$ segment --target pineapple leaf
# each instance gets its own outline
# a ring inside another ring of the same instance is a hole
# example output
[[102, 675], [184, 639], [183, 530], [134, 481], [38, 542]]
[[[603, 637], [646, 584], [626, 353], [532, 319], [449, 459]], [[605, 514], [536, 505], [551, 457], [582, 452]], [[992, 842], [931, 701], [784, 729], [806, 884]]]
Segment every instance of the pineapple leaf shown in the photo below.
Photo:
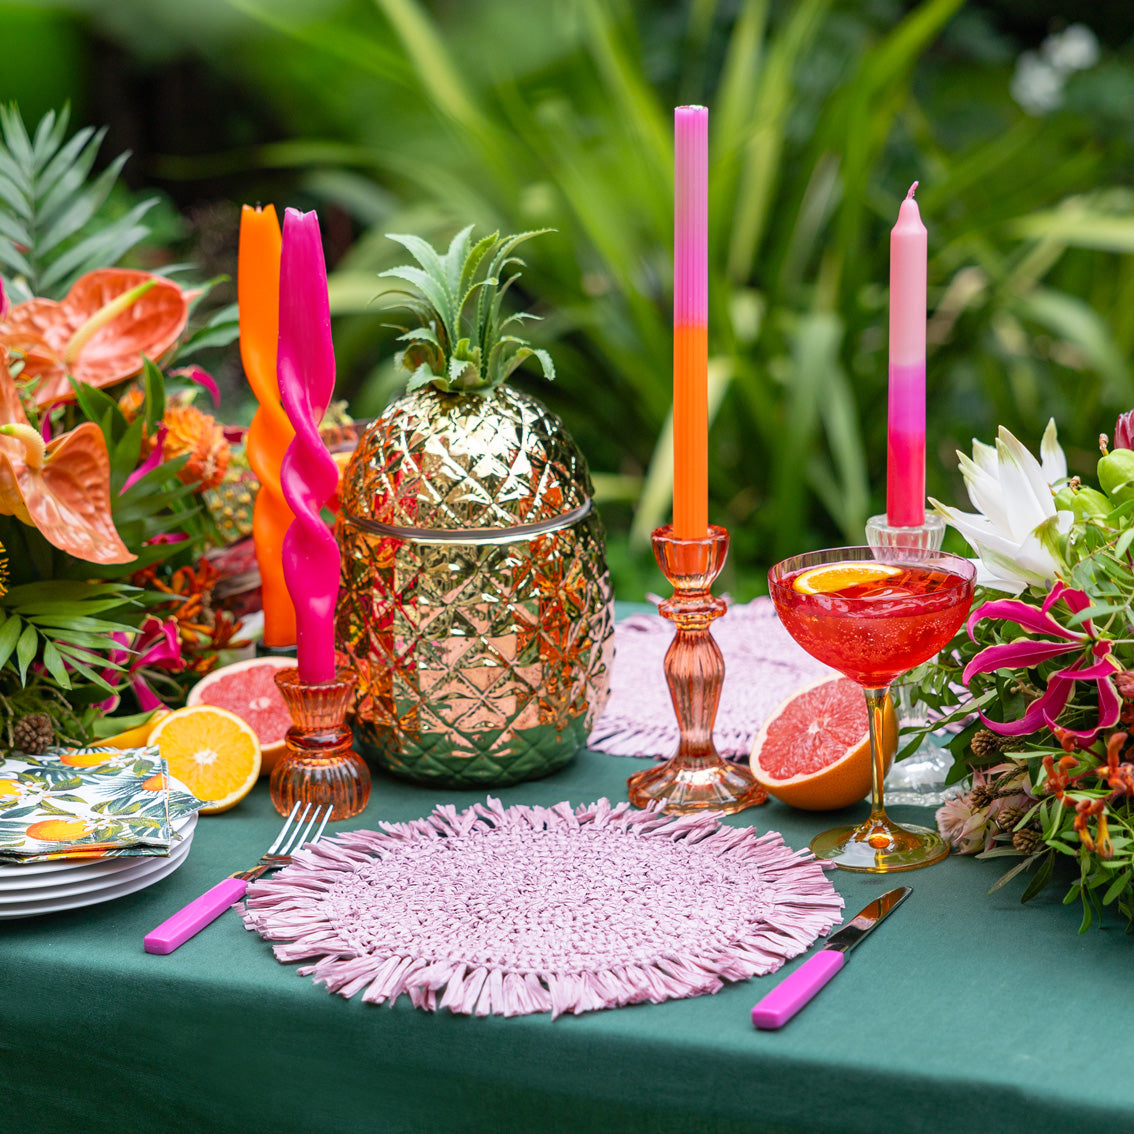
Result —
[[[502, 237], [497, 232], [472, 242], [473, 225], [456, 233], [443, 255], [419, 237], [394, 234], [389, 237], [404, 246], [420, 265], [401, 266], [380, 273], [409, 285], [409, 289], [391, 288], [399, 302], [418, 317], [423, 327], [402, 333], [399, 340], [411, 344], [397, 355], [397, 364], [411, 375], [407, 388], [412, 391], [431, 383], [441, 391], [490, 391], [527, 358], [537, 357], [545, 376], [554, 377], [554, 368], [546, 351], [536, 351], [515, 335], [503, 335], [504, 328], [538, 317], [528, 313], [502, 316], [504, 295], [520, 275], [524, 262], [512, 253], [519, 244], [549, 229], [534, 230]], [[424, 344], [434, 348], [438, 357], [427, 361]]]
[[454, 236], [445, 255], [441, 261], [445, 286], [459, 315], [459, 301], [461, 297], [461, 287], [464, 274], [464, 269], [469, 253], [469, 241], [474, 226], [468, 225]]
[[450, 388], [448, 378], [436, 374], [428, 365], [423, 363], [411, 375], [406, 388], [411, 392], [431, 384], [433, 384], [447, 393]]
[[554, 380], [555, 376], [554, 364], [549, 353], [541, 348], [532, 348], [522, 340], [512, 336], [503, 336], [499, 342], [490, 359], [489, 368], [493, 371], [495, 383], [504, 382], [527, 358], [534, 358], [540, 363], [543, 374], [548, 380]]
[[398, 336], [398, 340], [410, 342], [421, 341], [427, 342], [435, 346], [439, 349], [442, 349], [442, 344], [431, 327], [418, 327], [407, 330]]
[[474, 390], [484, 385], [480, 380], [479, 368], [472, 362], [454, 357], [449, 362], [448, 385], [449, 389], [464, 390]]
[[449, 295], [442, 283], [421, 269], [410, 266], [404, 266], [385, 270], [380, 276], [399, 278], [415, 287], [425, 299], [431, 311], [435, 313], [447, 339], [451, 341], [455, 329], [455, 319], [449, 299]]
[[486, 281], [476, 281], [475, 276], [476, 272], [484, 257], [499, 239], [499, 233], [494, 233], [482, 238], [469, 252], [461, 272], [459, 287], [462, 309], [469, 297], [476, 288], [485, 286]]
[[45, 114], [30, 137], [16, 106], [0, 106], [0, 268], [7, 293], [14, 303], [37, 296], [59, 299], [84, 272], [116, 263], [150, 231], [140, 220], [156, 202], [156, 197], [137, 203], [123, 215], [110, 220], [103, 212], [104, 206], [128, 154], [119, 155], [97, 177], [89, 178], [106, 131], [83, 128], [67, 139], [68, 111]]

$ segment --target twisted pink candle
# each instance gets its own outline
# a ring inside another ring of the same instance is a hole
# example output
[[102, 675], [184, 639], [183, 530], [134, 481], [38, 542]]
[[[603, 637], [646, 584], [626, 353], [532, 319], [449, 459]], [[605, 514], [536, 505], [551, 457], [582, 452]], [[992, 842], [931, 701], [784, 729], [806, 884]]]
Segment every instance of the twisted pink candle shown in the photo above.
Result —
[[887, 473], [887, 516], [890, 526], [917, 527], [925, 523], [925, 370], [927, 259], [927, 234], [914, 199], [915, 181], [901, 205], [898, 220], [891, 232], [890, 283], [888, 432]]
[[319, 427], [334, 392], [335, 364], [331, 334], [326, 272], [317, 215], [288, 208], [285, 214], [281, 260], [277, 370], [281, 402], [296, 433], [281, 462], [281, 487], [295, 518], [284, 537], [282, 555], [288, 590], [295, 608], [297, 657], [300, 681], [320, 685], [335, 680], [334, 620], [341, 566], [339, 547], [320, 513], [338, 487], [338, 469], [319, 435]]

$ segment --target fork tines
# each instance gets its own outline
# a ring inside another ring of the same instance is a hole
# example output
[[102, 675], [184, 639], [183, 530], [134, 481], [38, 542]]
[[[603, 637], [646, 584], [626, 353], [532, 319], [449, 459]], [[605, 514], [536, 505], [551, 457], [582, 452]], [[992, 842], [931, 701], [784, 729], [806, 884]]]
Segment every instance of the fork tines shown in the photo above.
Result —
[[269, 855], [290, 855], [293, 850], [308, 842], [314, 842], [320, 838], [333, 810], [333, 804], [319, 805], [297, 801], [294, 805], [275, 841], [268, 850]]

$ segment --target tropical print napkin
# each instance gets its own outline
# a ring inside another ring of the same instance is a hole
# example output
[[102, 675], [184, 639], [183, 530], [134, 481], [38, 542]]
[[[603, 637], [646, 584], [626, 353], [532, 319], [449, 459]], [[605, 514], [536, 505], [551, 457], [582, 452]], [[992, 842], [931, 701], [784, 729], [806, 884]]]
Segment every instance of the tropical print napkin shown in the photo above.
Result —
[[156, 746], [124, 750], [94, 747], [77, 749], [53, 748], [43, 755], [12, 754], [0, 761], [0, 864], [39, 862], [53, 859], [167, 855], [176, 837], [173, 829], [177, 822], [202, 807], [202, 801], [170, 781], [167, 767]]

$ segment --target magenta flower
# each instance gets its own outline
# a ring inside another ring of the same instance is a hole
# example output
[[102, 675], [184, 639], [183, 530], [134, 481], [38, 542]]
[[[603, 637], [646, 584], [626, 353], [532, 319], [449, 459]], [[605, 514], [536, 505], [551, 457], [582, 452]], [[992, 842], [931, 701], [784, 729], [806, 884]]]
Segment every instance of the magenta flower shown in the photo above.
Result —
[[1120, 415], [1116, 421], [1112, 449], [1134, 449], [1134, 409]]
[[[110, 652], [107, 659], [115, 665], [128, 665], [124, 682], [131, 687], [142, 711], [150, 711], [164, 706], [147, 681], [147, 670], [162, 669], [174, 672], [184, 669], [185, 662], [181, 655], [181, 648], [177, 622], [173, 619], [162, 620], [150, 615], [135, 636], [132, 649], [126, 634], [112, 634], [118, 647]], [[116, 693], [98, 706], [106, 712], [112, 712], [119, 703], [120, 695]], [[106, 669], [103, 676], [110, 677], [115, 671]]]
[[170, 376], [183, 378], [203, 387], [209, 394], [213, 402], [214, 409], [219, 408], [221, 399], [219, 388], [214, 378], [200, 367], [193, 365], [175, 369], [170, 371]]
[[136, 468], [125, 480], [120, 490], [120, 495], [126, 492], [135, 483], [161, 464], [164, 459], [164, 442], [169, 428], [163, 422], [158, 427], [153, 448], [147, 459]]
[[1050, 635], [1055, 639], [1024, 639], [988, 647], [976, 655], [965, 668], [961, 679], [967, 684], [972, 676], [1006, 669], [1029, 668], [1065, 654], [1080, 652], [1080, 658], [1048, 677], [1046, 691], [1030, 703], [1023, 717], [1013, 722], [994, 722], [981, 713], [981, 718], [991, 730], [1000, 734], [1018, 736], [1029, 734], [1043, 727], [1053, 729], [1060, 714], [1068, 704], [1077, 681], [1093, 682], [1098, 689], [1098, 722], [1088, 730], [1064, 730], [1083, 743], [1091, 743], [1099, 731], [1118, 724], [1121, 708], [1121, 699], [1112, 680], [1121, 668], [1110, 655], [1112, 642], [1098, 637], [1089, 618], [1082, 623], [1083, 630], [1073, 630], [1061, 625], [1049, 612], [1060, 602], [1075, 615], [1091, 604], [1087, 594], [1057, 581], [1040, 608], [1016, 599], [995, 600], [984, 604], [971, 613], [967, 626], [970, 637], [976, 623], [984, 618], [998, 618], [1015, 623], [1024, 629]]

